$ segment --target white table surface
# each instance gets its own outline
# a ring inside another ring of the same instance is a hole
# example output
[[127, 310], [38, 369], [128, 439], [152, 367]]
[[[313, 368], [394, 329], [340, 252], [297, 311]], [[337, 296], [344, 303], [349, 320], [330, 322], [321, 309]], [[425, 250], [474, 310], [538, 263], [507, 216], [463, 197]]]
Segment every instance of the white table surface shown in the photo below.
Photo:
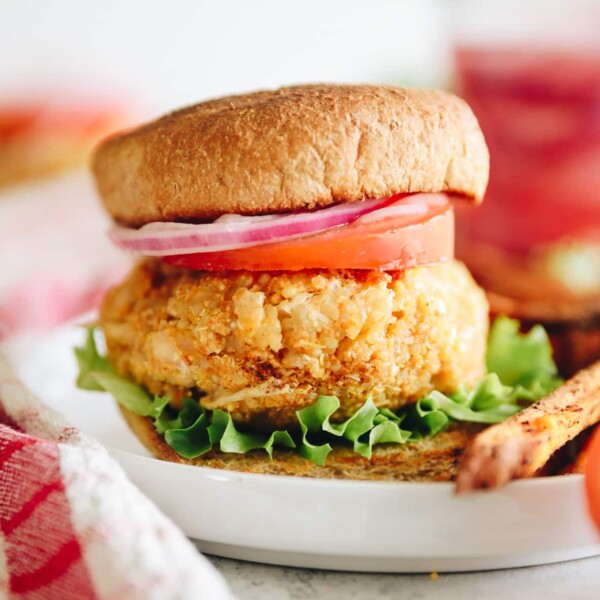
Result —
[[428, 575], [363, 574], [332, 572], [262, 565], [214, 557], [209, 557], [228, 582], [233, 592], [239, 600], [352, 599], [437, 600], [466, 599], [505, 600], [598, 600], [600, 596], [600, 557], [538, 567], [474, 573], [440, 574], [436, 580]]

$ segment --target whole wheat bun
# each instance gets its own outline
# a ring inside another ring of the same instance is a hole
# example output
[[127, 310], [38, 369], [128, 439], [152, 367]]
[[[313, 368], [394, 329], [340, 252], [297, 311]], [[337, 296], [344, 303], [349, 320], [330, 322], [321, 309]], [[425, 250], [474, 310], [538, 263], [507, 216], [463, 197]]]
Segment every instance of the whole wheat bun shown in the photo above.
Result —
[[470, 108], [456, 96], [442, 91], [369, 86], [311, 85], [220, 98], [179, 110], [142, 127], [105, 141], [94, 153], [92, 168], [104, 205], [116, 221], [133, 227], [154, 221], [199, 221], [213, 219], [227, 213], [252, 215], [324, 207], [333, 203], [383, 197], [402, 192], [451, 192], [477, 202], [481, 200], [488, 181], [489, 156], [481, 130]]
[[272, 462], [264, 451], [252, 451], [245, 454], [227, 454], [214, 450], [196, 459], [188, 460], [178, 455], [157, 433], [150, 418], [137, 415], [118, 405], [130, 428], [148, 450], [156, 457], [163, 460], [186, 464], [244, 472], [305, 477], [366, 480], [409, 481], [450, 481], [455, 478], [461, 456], [469, 441], [486, 426], [466, 423], [457, 424], [433, 437], [425, 438], [415, 443], [401, 444], [385, 444], [375, 446], [370, 461], [355, 453], [350, 446], [335, 445], [324, 466], [320, 467], [301, 457], [297, 452], [276, 448]]

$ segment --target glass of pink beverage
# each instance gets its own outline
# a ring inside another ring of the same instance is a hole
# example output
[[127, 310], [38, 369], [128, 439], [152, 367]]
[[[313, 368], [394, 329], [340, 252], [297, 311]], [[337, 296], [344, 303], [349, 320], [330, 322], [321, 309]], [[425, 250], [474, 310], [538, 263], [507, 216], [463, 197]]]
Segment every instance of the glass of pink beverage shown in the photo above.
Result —
[[484, 131], [491, 155], [491, 177], [485, 204], [464, 218], [464, 234], [493, 243], [508, 251], [524, 252], [565, 239], [597, 242], [600, 238], [600, 54], [591, 51], [504, 47], [463, 47], [457, 49], [458, 91], [472, 107]]
[[[482, 126], [491, 154], [490, 184], [483, 206], [475, 208], [464, 207], [458, 211], [458, 253], [489, 292], [493, 312], [507, 312], [528, 322], [543, 321], [554, 331], [585, 331], [583, 337], [573, 338], [567, 352], [574, 355], [591, 341], [592, 350], [573, 363], [577, 366], [600, 355], [600, 2], [523, 2], [519, 4], [508, 1], [501, 3], [462, 2], [462, 29], [456, 41], [454, 90], [470, 104]], [[498, 14], [482, 14], [482, 4]]]

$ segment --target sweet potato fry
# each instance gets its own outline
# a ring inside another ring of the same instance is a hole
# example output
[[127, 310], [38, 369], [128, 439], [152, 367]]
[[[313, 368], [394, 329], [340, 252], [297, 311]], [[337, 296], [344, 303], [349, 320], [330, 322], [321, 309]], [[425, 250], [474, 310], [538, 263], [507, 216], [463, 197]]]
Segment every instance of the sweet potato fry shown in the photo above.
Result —
[[554, 452], [586, 428], [600, 421], [600, 360], [589, 367], [579, 372], [562, 386], [544, 398], [502, 423], [492, 426], [475, 436], [465, 451], [456, 479], [456, 488], [459, 493], [498, 487], [513, 479], [533, 476], [546, 462]]

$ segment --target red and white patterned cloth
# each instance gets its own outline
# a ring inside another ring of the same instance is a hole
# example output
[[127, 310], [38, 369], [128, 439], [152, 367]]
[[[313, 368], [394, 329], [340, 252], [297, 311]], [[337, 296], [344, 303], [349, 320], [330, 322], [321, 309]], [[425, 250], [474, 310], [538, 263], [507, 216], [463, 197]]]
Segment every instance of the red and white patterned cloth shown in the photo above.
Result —
[[66, 423], [62, 416], [33, 396], [14, 375], [7, 360], [0, 353], [0, 597], [30, 599], [84, 600], [88, 599], [230, 599], [231, 595], [220, 575], [183, 535], [127, 478], [121, 469], [101, 446]]

